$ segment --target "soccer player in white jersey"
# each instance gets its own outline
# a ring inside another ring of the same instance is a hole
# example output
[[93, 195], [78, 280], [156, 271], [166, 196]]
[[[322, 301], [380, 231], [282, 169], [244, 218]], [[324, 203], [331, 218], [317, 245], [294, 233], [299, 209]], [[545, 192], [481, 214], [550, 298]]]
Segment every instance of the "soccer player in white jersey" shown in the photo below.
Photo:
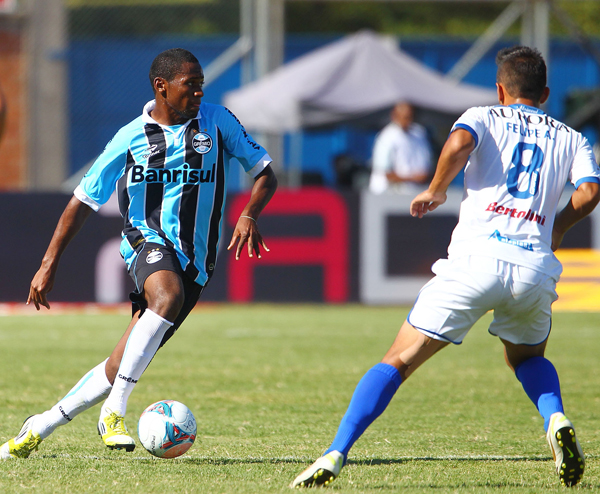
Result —
[[[410, 206], [411, 214], [420, 218], [445, 203], [447, 187], [465, 166], [464, 197], [448, 251], [448, 259], [439, 260], [431, 267], [436, 276], [423, 287], [408, 317], [382, 361], [369, 370], [358, 384], [332, 444], [318, 460], [295, 479], [291, 486], [300, 487], [328, 484], [338, 476], [354, 443], [387, 406], [400, 385], [424, 362], [448, 344], [460, 344], [474, 323], [492, 309], [495, 315], [488, 331], [503, 342], [506, 361], [543, 418], [559, 479], [563, 485], [571, 486], [579, 482], [584, 471], [584, 457], [571, 422], [565, 417], [557, 372], [544, 353], [551, 326], [551, 305], [557, 298], [555, 286], [561, 272], [561, 265], [553, 253], [559, 246], [566, 231], [593, 210], [600, 199], [600, 173], [587, 140], [579, 133], [546, 115], [539, 107], [548, 97], [545, 62], [537, 50], [520, 46], [501, 50], [497, 56], [497, 91], [500, 105], [468, 109], [456, 122], [440, 156], [435, 174], [427, 190], [415, 197]], [[557, 213], [557, 204], [568, 181], [576, 188], [565, 208]]]
[[230, 111], [223, 107], [202, 102], [204, 78], [202, 69], [193, 53], [176, 47], [159, 54], [153, 62], [149, 73], [155, 99], [145, 106], [143, 114], [118, 132], [82, 180], [62, 215], [38, 271], [33, 278], [27, 303], [50, 308], [47, 295], [52, 288], [61, 255], [92, 211], [98, 211], [116, 189], [124, 224], [121, 252], [137, 288], [131, 295], [133, 318], [110, 356], [83, 376], [70, 392], [48, 411], [28, 418], [17, 436], [0, 447], [0, 458], [25, 458], [59, 426], [68, 423], [81, 412], [106, 399], [99, 414], [98, 431], [107, 447], [133, 451], [135, 444], [124, 423], [128, 397], [157, 351], [174, 333], [193, 308], [214, 270], [225, 206], [229, 160], [234, 156], [254, 180], [249, 201], [241, 212], [228, 247], [238, 260], [246, 244], [249, 257], [261, 257], [261, 247], [268, 250], [257, 228], [258, 217], [276, 190], [277, 181], [270, 166], [271, 159], [265, 150], [253, 141]]

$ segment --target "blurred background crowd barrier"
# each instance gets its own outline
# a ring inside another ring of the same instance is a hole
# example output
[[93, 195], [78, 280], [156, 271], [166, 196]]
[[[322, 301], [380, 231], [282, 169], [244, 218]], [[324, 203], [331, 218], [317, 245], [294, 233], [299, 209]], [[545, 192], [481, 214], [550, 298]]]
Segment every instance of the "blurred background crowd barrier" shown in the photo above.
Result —
[[[422, 219], [416, 219], [407, 214], [412, 195], [402, 194], [373, 195], [366, 191], [342, 191], [324, 187], [309, 186], [296, 189], [280, 188], [260, 218], [260, 229], [271, 251], [258, 260], [244, 256], [237, 262], [231, 252], [225, 251], [241, 209], [248, 199], [247, 192], [230, 195], [216, 271], [202, 296], [202, 301], [237, 302], [315, 302], [334, 303], [357, 302], [372, 304], [412, 304], [419, 290], [431, 276], [430, 267], [438, 258], [446, 256], [446, 248], [457, 220], [461, 196], [460, 190], [453, 191], [445, 205]], [[133, 286], [118, 251], [122, 221], [115, 201], [110, 201], [96, 214], [91, 215], [83, 229], [66, 250], [50, 299], [54, 301], [117, 303], [126, 301]], [[0, 208], [5, 241], [0, 243], [0, 302], [25, 302], [31, 278], [38, 268], [57, 220], [69, 199], [68, 195], [60, 193], [0, 193]], [[575, 249], [600, 249], [600, 209], [578, 224], [568, 233], [559, 254]], [[566, 269], [563, 277], [579, 284], [587, 283], [584, 292], [597, 303], [600, 256], [572, 257], [568, 260], [577, 271], [577, 275]]]
[[[162, 50], [176, 46], [192, 50], [206, 70], [206, 102], [245, 101], [257, 105], [240, 120], [273, 156], [282, 188], [260, 222], [266, 238], [274, 237], [273, 260], [253, 269], [232, 268], [226, 253], [205, 298], [214, 300], [357, 301], [372, 303], [410, 303], [436, 258], [443, 257], [456, 217], [458, 198], [437, 216], [419, 222], [407, 216], [409, 198], [398, 195], [371, 196], [365, 189], [370, 170], [369, 160], [375, 135], [387, 121], [394, 98], [410, 85], [420, 87], [415, 75], [385, 95], [378, 85], [388, 67], [369, 65], [382, 58], [359, 50], [334, 51], [345, 43], [373, 38], [390, 53], [438, 79], [439, 87], [464, 87], [493, 96], [496, 50], [518, 43], [537, 46], [548, 60], [551, 97], [545, 111], [581, 131], [598, 147], [600, 127], [600, 44], [595, 34], [600, 23], [600, 2], [593, 0], [561, 1], [537, 0], [410, 1], [406, 0], [0, 0], [0, 222], [19, 247], [5, 243], [0, 249], [0, 301], [22, 300], [59, 216], [77, 182], [119, 128], [138, 116], [152, 94], [147, 74], [152, 58]], [[112, 302], [126, 299], [128, 280], [119, 264], [115, 241], [122, 225], [112, 208], [93, 217], [85, 232], [68, 251], [73, 259], [63, 261], [54, 300]], [[454, 119], [466, 108], [443, 106], [444, 100], [456, 103], [456, 96], [421, 84], [424, 90], [409, 97], [417, 107], [416, 119], [428, 129], [435, 154], [439, 152]], [[600, 248], [595, 216], [570, 232], [567, 247]], [[232, 166], [231, 192], [242, 197], [249, 186], [239, 167]], [[257, 90], [279, 80], [287, 81], [277, 93], [257, 104]], [[344, 53], [332, 73], [310, 60], [322, 60], [325, 53]], [[342, 240], [332, 241], [339, 223], [345, 225]], [[283, 101], [272, 106], [281, 114], [267, 112], [269, 103]], [[311, 211], [301, 204], [312, 196]], [[298, 205], [286, 210], [283, 201]], [[313, 257], [298, 245], [314, 251]]]

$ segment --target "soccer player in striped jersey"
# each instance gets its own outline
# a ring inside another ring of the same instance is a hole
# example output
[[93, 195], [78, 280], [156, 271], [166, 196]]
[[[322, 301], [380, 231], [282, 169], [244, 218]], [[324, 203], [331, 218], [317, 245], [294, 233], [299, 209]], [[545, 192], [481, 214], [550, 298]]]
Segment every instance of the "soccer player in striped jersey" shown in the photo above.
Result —
[[[566, 231], [593, 210], [600, 199], [600, 173], [588, 141], [579, 133], [546, 115], [539, 107], [548, 97], [545, 62], [539, 52], [527, 47], [513, 47], [498, 52], [497, 90], [500, 106], [470, 108], [455, 123], [440, 156], [435, 174], [428, 189], [412, 200], [410, 213], [420, 218], [444, 203], [448, 186], [465, 166], [464, 193], [458, 221], [448, 249], [448, 259], [437, 260], [432, 269], [436, 276], [423, 287], [409, 315], [383, 360], [368, 371], [358, 384], [332, 444], [321, 457], [293, 481], [292, 486], [301, 487], [328, 484], [339, 475], [351, 447], [367, 428], [385, 409], [401, 384], [423, 363], [448, 344], [460, 344], [474, 323], [491, 309], [495, 315], [488, 331], [503, 341], [506, 361], [541, 414], [560, 482], [568, 487], [577, 484], [584, 472], [584, 457], [571, 422], [565, 417], [557, 371], [544, 354], [551, 326], [551, 305], [557, 298], [555, 287], [563, 268], [553, 252], [559, 247]], [[576, 187], [568, 204], [557, 214], [558, 202], [568, 181]], [[508, 416], [506, 427], [513, 427]]]
[[108, 448], [133, 451], [135, 444], [125, 425], [124, 418], [130, 393], [159, 348], [172, 336], [193, 308], [214, 271], [224, 216], [230, 158], [236, 158], [254, 181], [249, 201], [241, 212], [228, 247], [238, 260], [246, 247], [249, 257], [260, 257], [263, 249], [268, 251], [257, 227], [258, 217], [276, 190], [277, 181], [270, 165], [271, 159], [265, 150], [251, 138], [233, 114], [222, 106], [202, 103], [204, 78], [202, 69], [194, 54], [182, 49], [172, 49], [159, 54], [152, 63], [149, 75], [155, 98], [144, 107], [142, 115], [118, 131], [81, 181], [59, 221], [40, 268], [33, 278], [27, 303], [50, 308], [47, 295], [52, 288], [61, 254], [92, 211], [98, 211], [115, 190], [124, 222], [120, 251], [137, 288], [131, 296], [134, 317], [110, 356], [83, 376], [67, 395], [49, 410], [26, 419], [19, 435], [0, 447], [0, 458], [26, 457], [59, 426], [68, 423], [78, 414], [104, 400], [98, 423], [98, 431]]

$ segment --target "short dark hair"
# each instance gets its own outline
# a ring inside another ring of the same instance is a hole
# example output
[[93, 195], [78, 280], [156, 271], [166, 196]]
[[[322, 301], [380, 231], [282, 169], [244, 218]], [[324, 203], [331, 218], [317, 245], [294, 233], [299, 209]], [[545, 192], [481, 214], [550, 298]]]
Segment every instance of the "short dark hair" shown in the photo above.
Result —
[[159, 76], [169, 82], [172, 81], [179, 72], [183, 64], [188, 63], [199, 63], [197, 59], [190, 51], [180, 48], [173, 48], [162, 52], [156, 56], [151, 65], [149, 73], [150, 82], [154, 90], [154, 79]]
[[499, 51], [496, 57], [496, 63], [498, 67], [497, 76], [497, 82], [503, 84], [505, 88], [511, 96], [516, 98], [520, 97], [538, 101], [541, 99], [547, 82], [547, 70], [545, 62], [540, 52], [536, 49], [524, 46], [513, 46]]

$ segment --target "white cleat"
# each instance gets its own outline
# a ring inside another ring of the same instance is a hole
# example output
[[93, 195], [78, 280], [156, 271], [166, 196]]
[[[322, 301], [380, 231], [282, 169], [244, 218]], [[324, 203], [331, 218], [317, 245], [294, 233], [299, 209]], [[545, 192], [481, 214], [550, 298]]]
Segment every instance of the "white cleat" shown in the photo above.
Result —
[[576, 485], [581, 479], [583, 475], [585, 467], [585, 460], [583, 452], [577, 439], [573, 425], [562, 413], [555, 413], [551, 416], [547, 436], [547, 440], [552, 451], [555, 462], [557, 472], [562, 485], [570, 487]]
[[316, 460], [313, 464], [296, 477], [291, 486], [293, 488], [306, 488], [323, 486], [327, 486], [337, 478], [344, 464], [344, 455], [338, 451], [333, 451]]

